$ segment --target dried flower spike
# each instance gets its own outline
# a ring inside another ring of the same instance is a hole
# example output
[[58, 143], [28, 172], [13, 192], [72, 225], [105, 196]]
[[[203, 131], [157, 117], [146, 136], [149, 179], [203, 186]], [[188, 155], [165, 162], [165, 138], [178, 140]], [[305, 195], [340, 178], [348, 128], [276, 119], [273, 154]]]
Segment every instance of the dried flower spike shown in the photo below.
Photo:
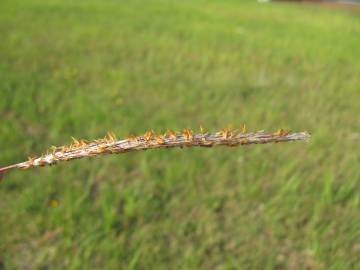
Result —
[[147, 131], [144, 135], [138, 136], [128, 136], [126, 139], [118, 140], [113, 132], [109, 132], [105, 138], [92, 141], [80, 140], [72, 138], [73, 144], [58, 147], [52, 146], [46, 155], [42, 155], [39, 157], [30, 157], [27, 161], [0, 168], [0, 174], [6, 171], [17, 168], [22, 169], [55, 164], [61, 161], [66, 161], [109, 153], [113, 153], [117, 154], [124, 153], [131, 151], [159, 148], [187, 147], [204, 146], [209, 147], [217, 145], [235, 146], [242, 145], [273, 143], [302, 140], [306, 140], [310, 138], [309, 132], [291, 132], [281, 129], [273, 133], [266, 133], [262, 131], [253, 133], [246, 133], [245, 125], [241, 125], [240, 131], [234, 130], [233, 131], [228, 128], [215, 133], [209, 133], [200, 128], [201, 133], [195, 133], [191, 130], [186, 128], [180, 134], [171, 130], [167, 130], [165, 134], [155, 134], [153, 130]]

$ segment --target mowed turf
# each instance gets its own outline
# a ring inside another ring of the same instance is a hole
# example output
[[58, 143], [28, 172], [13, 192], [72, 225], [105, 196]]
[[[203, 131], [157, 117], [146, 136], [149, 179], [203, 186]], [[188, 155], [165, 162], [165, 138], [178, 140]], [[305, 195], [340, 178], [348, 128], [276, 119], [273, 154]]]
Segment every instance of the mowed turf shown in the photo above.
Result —
[[360, 18], [358, 13], [325, 9], [314, 6], [272, 3], [262, 4], [252, 1], [78, 1], [2, 0], [0, 7], [0, 164], [7, 165], [43, 152], [50, 146], [70, 143], [70, 137], [93, 139], [104, 136], [110, 129], [122, 137], [130, 133], [138, 134], [150, 129], [160, 132], [166, 129], [198, 128], [200, 124], [212, 131], [245, 122], [249, 130], [274, 131], [279, 128], [312, 132], [312, 139], [307, 143], [302, 142], [229, 148], [159, 150], [79, 160], [50, 167], [8, 173], [0, 185], [0, 269], [360, 269]]

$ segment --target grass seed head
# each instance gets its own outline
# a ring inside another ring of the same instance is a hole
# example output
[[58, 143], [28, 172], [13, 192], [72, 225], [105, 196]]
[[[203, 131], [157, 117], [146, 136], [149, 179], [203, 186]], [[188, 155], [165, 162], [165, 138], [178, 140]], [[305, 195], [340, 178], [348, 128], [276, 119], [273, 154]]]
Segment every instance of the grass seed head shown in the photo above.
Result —
[[[251, 144], [255, 143], [260, 144], [274, 142], [281, 142], [301, 140], [308, 140], [310, 136], [307, 132], [291, 133], [283, 129], [280, 129], [273, 133], [265, 133], [262, 131], [247, 134], [239, 136], [239, 131], [232, 130], [228, 127], [216, 133], [208, 133], [200, 126], [200, 133], [196, 134], [189, 128], [185, 128], [180, 134], [168, 129], [164, 135], [159, 134], [155, 134], [153, 130], [147, 131], [144, 135], [136, 137], [132, 135], [127, 136], [128, 141], [120, 140], [119, 142], [113, 132], [108, 132], [104, 138], [91, 141], [79, 140], [72, 137], [72, 144], [58, 147], [52, 145], [47, 153], [52, 153], [43, 155], [38, 158], [30, 156], [27, 161], [0, 168], [0, 173], [15, 168], [26, 169], [32, 167], [55, 164], [59, 161], [67, 161], [88, 156], [94, 156], [105, 153], [123, 153], [138, 150], [146, 150], [152, 148], [162, 148], [166, 141], [166, 147], [184, 147], [199, 146], [210, 147], [216, 145], [222, 145], [233, 146]], [[246, 126], [243, 124], [240, 131], [242, 133], [246, 132]], [[195, 136], [202, 140], [194, 140]], [[171, 140], [164, 140], [167, 138], [171, 138]], [[132, 143], [128, 143], [131, 139]], [[150, 141], [152, 143], [145, 143]]]

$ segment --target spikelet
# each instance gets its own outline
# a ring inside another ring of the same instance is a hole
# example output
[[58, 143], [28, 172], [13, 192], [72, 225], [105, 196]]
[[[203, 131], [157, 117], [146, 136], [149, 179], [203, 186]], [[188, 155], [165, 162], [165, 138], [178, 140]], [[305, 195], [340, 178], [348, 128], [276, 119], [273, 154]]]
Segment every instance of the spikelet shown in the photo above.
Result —
[[201, 135], [202, 134], [206, 134], [207, 132], [203, 127], [201, 124], [199, 128], [200, 130]]
[[114, 132], [109, 131], [107, 134], [107, 137], [106, 135], [105, 140], [107, 140], [108, 143], [113, 143], [117, 140], [116, 136]]
[[31, 156], [28, 157], [28, 162], [31, 163], [33, 163], [36, 158], [37, 157]]
[[126, 137], [126, 139], [130, 141], [135, 140], [138, 138], [136, 136], [132, 134], [128, 134]]
[[185, 140], [192, 140], [193, 136], [193, 133], [191, 129], [187, 128], [183, 129], [182, 135], [187, 139]]
[[167, 131], [165, 133], [165, 137], [169, 138], [176, 139], [177, 134], [173, 130], [167, 129]]
[[274, 134], [274, 135], [278, 136], [282, 137], [280, 136], [285, 136], [289, 134], [289, 131], [285, 130], [281, 128], [282, 129], [278, 129]]
[[164, 144], [165, 142], [163, 135], [157, 135], [156, 138], [156, 143], [160, 145]]
[[155, 134], [153, 130], [152, 130], [145, 132], [145, 134], [143, 136], [146, 142], [147, 140], [147, 142], [154, 139]]
[[280, 129], [273, 133], [266, 133], [262, 131], [253, 133], [246, 133], [246, 126], [242, 124], [239, 131], [234, 130], [229, 127], [215, 133], [209, 133], [200, 126], [200, 133], [194, 133], [191, 129], [185, 128], [180, 134], [169, 129], [163, 134], [157, 134], [152, 130], [146, 132], [140, 136], [128, 135], [126, 139], [119, 141], [113, 132], [108, 132], [104, 138], [89, 141], [72, 137], [72, 142], [70, 145], [58, 146], [51, 146], [45, 155], [38, 157], [29, 157], [27, 161], [0, 168], [0, 173], [16, 168], [25, 169], [32, 167], [42, 166], [55, 164], [61, 161], [66, 161], [108, 153], [113, 154], [125, 153], [130, 151], [143, 150], [154, 148], [183, 147], [200, 146], [209, 147], [217, 145], [222, 145], [234, 147], [240, 145], [259, 144], [275, 142], [281, 142], [302, 140], [306, 140], [310, 138], [309, 132], [292, 132]]
[[228, 139], [231, 134], [231, 132], [229, 128], [226, 128], [222, 130], [221, 129], [220, 134], [224, 140]]
[[74, 148], [75, 148], [79, 147], [80, 143], [76, 138], [72, 137], [71, 137], [73, 141], [73, 145], [72, 143], [73, 147]]

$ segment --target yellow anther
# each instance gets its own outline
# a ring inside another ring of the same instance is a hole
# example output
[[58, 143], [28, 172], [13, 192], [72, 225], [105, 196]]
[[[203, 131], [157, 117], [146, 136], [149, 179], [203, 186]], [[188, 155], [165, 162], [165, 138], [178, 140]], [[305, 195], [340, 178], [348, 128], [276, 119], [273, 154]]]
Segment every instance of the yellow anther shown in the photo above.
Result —
[[151, 131], [147, 131], [143, 136], [146, 141], [150, 141], [150, 140], [154, 139], [154, 135], [155, 135], [153, 130], [149, 130]]
[[111, 142], [115, 142], [117, 139], [115, 133], [111, 131], [110, 130], [107, 134], [107, 135], [106, 139]]
[[242, 126], [239, 128], [241, 128], [241, 132], [244, 133], [248, 132], [247, 131], [246, 126], [244, 123], [240, 125]]

